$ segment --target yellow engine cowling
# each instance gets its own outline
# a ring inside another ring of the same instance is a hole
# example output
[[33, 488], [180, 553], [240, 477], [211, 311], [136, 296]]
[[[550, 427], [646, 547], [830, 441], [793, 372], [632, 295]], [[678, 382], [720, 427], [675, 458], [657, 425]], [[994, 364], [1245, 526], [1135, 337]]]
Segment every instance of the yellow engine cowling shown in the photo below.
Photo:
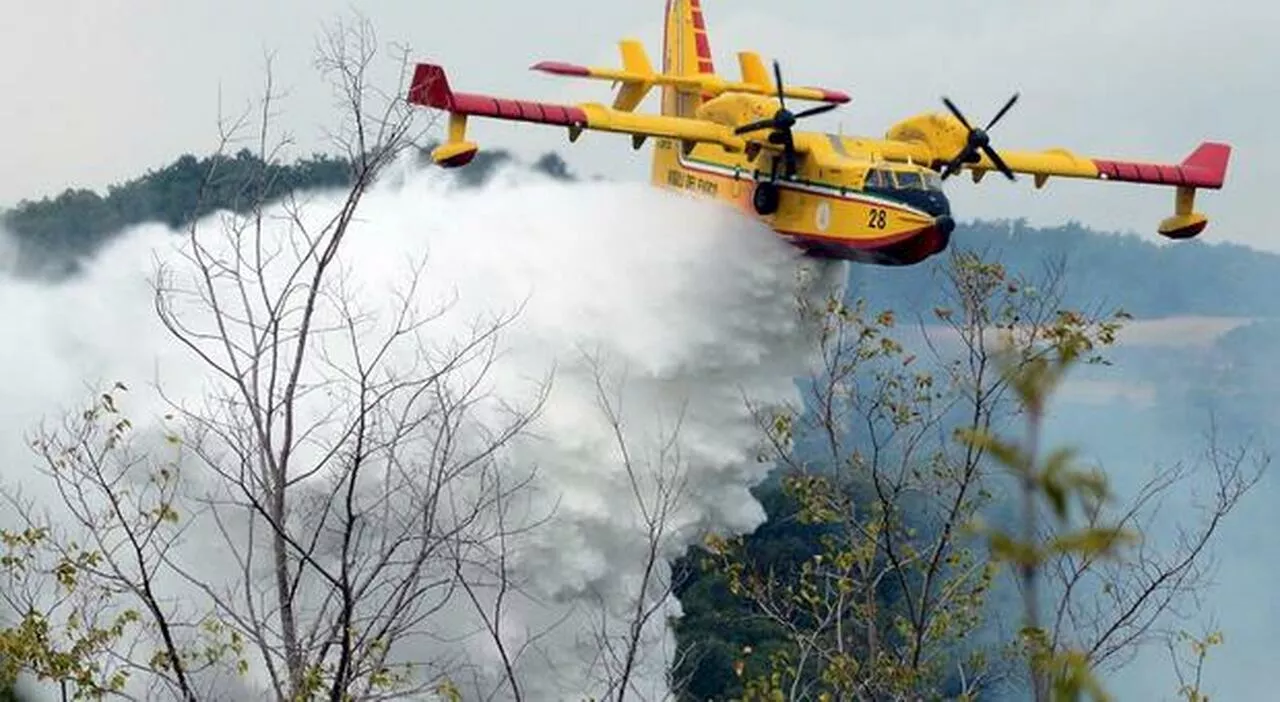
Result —
[[918, 115], [899, 121], [890, 127], [885, 136], [887, 140], [923, 144], [937, 159], [944, 159], [961, 151], [967, 143], [968, 133], [960, 122], [949, 115], [931, 113]]

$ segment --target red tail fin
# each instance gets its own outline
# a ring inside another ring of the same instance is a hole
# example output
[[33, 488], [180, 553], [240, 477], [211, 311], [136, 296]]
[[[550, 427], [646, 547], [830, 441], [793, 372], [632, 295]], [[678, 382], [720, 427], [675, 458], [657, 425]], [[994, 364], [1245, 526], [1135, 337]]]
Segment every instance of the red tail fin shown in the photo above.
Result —
[[409, 103], [450, 111], [455, 107], [454, 98], [443, 67], [437, 65], [420, 63], [416, 67], [408, 96]]
[[1231, 148], [1227, 143], [1204, 142], [1179, 164], [1184, 172], [1194, 172], [1199, 187], [1215, 189], [1221, 188], [1225, 180], [1225, 176], [1231, 152]]

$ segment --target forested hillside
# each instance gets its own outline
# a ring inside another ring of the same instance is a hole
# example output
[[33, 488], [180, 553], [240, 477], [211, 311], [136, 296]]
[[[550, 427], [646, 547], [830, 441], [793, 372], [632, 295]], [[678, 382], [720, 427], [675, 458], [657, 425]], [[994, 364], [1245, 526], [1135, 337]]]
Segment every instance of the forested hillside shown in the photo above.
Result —
[[[1003, 262], [1012, 270], [1033, 274], [1060, 260], [1066, 267], [1065, 305], [1075, 307], [1108, 304], [1120, 306], [1139, 319], [1185, 315], [1274, 316], [1280, 313], [1280, 296], [1273, 294], [1275, 277], [1280, 270], [1280, 256], [1231, 243], [1207, 243], [1201, 240], [1165, 242], [1153, 231], [1146, 235], [1101, 233], [1073, 222], [1054, 227], [1033, 227], [1019, 221], [961, 223], [953, 237], [953, 245]], [[904, 269], [860, 268], [851, 279], [852, 292], [898, 308], [905, 302], [927, 308], [937, 302], [928, 296], [936, 287], [936, 278], [929, 265]], [[1211, 229], [1204, 237], [1212, 240], [1218, 232]]]
[[[1138, 318], [1189, 315], [1280, 317], [1280, 297], [1273, 292], [1280, 275], [1280, 257], [1234, 245], [1191, 242], [1163, 245], [1151, 237], [1098, 233], [1075, 223], [1040, 229], [1018, 221], [961, 223], [953, 236], [953, 247], [999, 260], [1012, 276], [1021, 273], [1035, 277], [1048, 261], [1060, 259], [1065, 263], [1064, 305], [1077, 308], [1120, 307]], [[150, 221], [175, 227], [219, 209], [241, 210], [248, 182], [276, 196], [290, 191], [340, 188], [349, 182], [348, 163], [322, 154], [287, 166], [266, 166], [246, 150], [226, 159], [186, 155], [169, 165], [99, 193], [73, 189], [51, 198], [23, 202], [3, 214], [2, 226], [15, 239], [17, 255], [11, 274], [54, 281], [75, 275], [79, 265], [124, 228]], [[710, 551], [691, 555], [676, 565], [681, 581], [677, 588], [686, 616], [677, 626], [680, 647], [699, 652], [681, 663], [684, 700], [724, 699], [743, 692], [746, 679], [770, 673], [770, 655], [784, 650], [788, 633], [781, 623], [752, 615], [753, 607], [734, 571], [709, 567], [715, 558]], [[840, 525], [802, 517], [813, 509], [814, 489], [778, 478], [756, 490], [770, 519], [742, 544], [743, 551], [759, 570], [800, 579], [816, 554], [823, 554]], [[883, 309], [927, 311], [947, 304], [938, 266], [926, 265], [904, 270], [853, 266], [848, 298], [865, 300], [868, 320]], [[891, 613], [906, 611], [915, 582], [873, 587], [865, 606]], [[1242, 329], [1223, 342], [1240, 354], [1233, 362], [1262, 378], [1246, 348], [1258, 348], [1274, 330], [1265, 326]], [[512, 157], [502, 151], [482, 151], [472, 165], [455, 173], [463, 186], [481, 182]], [[892, 527], [914, 539], [938, 525], [916, 520], [910, 508], [894, 503], [900, 511]], [[546, 154], [533, 167], [558, 178], [573, 178], [558, 155]], [[969, 633], [977, 630], [961, 622], [972, 613], [960, 605], [940, 627], [957, 626]], [[873, 488], [857, 479], [842, 488], [839, 495], [867, 497]], [[940, 674], [942, 689], [955, 692], [964, 683], [950, 673]], [[1258, 386], [1242, 387], [1230, 386], [1253, 402], [1262, 402]], [[970, 656], [963, 640], [945, 655]], [[1198, 361], [1186, 360], [1178, 368], [1191, 373]], [[883, 326], [859, 318], [855, 323], [869, 329]]]
[[[36, 201], [24, 201], [3, 214], [0, 224], [17, 239], [18, 248], [17, 273], [24, 275], [57, 278], [75, 273], [78, 263], [91, 255], [106, 241], [128, 227], [148, 222], [159, 222], [175, 228], [219, 209], [243, 212], [247, 204], [277, 198], [289, 192], [343, 188], [351, 181], [350, 165], [345, 159], [319, 154], [288, 165], [266, 164], [246, 149], [232, 156], [198, 158], [187, 153], [169, 165], [110, 188], [103, 194], [84, 189], [68, 189], [61, 194]], [[470, 166], [455, 173], [462, 186], [485, 181], [496, 167], [511, 160], [510, 155], [502, 150], [488, 150], [477, 155]], [[531, 166], [560, 179], [570, 177], [561, 158], [551, 152]]]

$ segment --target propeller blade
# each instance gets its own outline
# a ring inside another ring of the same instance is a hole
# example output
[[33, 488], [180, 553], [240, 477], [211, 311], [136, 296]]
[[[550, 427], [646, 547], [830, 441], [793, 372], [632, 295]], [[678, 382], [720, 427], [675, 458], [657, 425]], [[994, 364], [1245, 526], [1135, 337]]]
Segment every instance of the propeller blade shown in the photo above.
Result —
[[996, 151], [990, 147], [990, 138], [988, 132], [999, 120], [1003, 118], [1019, 99], [1019, 93], [1015, 92], [988, 123], [986, 129], [979, 129], [972, 127], [957, 106], [948, 98], [944, 96], [942, 100], [945, 106], [968, 131], [964, 145], [954, 157], [944, 165], [940, 175], [943, 180], [957, 172], [965, 162], [978, 163], [981, 159], [978, 152], [985, 154], [1000, 172], [1012, 181], [1016, 181], [1016, 176]]
[[[786, 166], [786, 178], [793, 178], [798, 169], [798, 158], [792, 129], [799, 119], [824, 113], [839, 106], [837, 103], [828, 103], [808, 109], [796, 114], [787, 109], [785, 99], [785, 85], [779, 60], [774, 59], [773, 64], [776, 91], [779, 108], [772, 117], [736, 127], [733, 132], [739, 135], [764, 129], [772, 129], [767, 138], [768, 142], [781, 145]], [[775, 170], [774, 178], [778, 177]]]
[[950, 111], [961, 123], [966, 129], [972, 131], [972, 128], [964, 116], [960, 111], [950, 100], [950, 99], [944, 96], [942, 99], [944, 104]]
[[775, 59], [773, 63], [775, 78], [775, 83], [777, 91], [777, 96], [781, 106], [784, 110], [785, 108], [784, 86], [779, 62]]
[[828, 103], [808, 109], [794, 115], [795, 120], [823, 113], [837, 108], [840, 105], [833, 103]]
[[959, 169], [964, 160], [966, 154], [963, 150], [958, 156], [945, 164], [941, 175], [941, 179], [944, 180], [958, 172]]
[[743, 134], [775, 126], [776, 122], [775, 118], [769, 118], [738, 127], [734, 131], [735, 134]]
[[1016, 103], [1019, 98], [1019, 93], [1015, 92], [1012, 96], [991, 120], [984, 131], [989, 131], [1009, 110]]
[[1012, 171], [1003, 160], [996, 151], [989, 146], [983, 146], [982, 150], [1001, 172], [1011, 181], [1016, 181], [1016, 177]]

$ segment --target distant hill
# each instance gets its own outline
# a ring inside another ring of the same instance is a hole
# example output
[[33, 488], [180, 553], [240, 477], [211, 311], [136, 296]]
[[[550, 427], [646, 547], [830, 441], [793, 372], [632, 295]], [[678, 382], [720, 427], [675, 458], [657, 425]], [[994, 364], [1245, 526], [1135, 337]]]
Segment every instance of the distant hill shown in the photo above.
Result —
[[[1231, 316], [1280, 316], [1280, 296], [1274, 294], [1274, 281], [1280, 278], [1280, 256], [1232, 244], [1207, 244], [1196, 241], [1162, 245], [1150, 238], [1097, 232], [1074, 222], [1047, 228], [1030, 227], [1021, 221], [977, 221], [960, 224], [953, 237], [953, 247], [988, 252], [1016, 272], [1037, 273], [1048, 261], [1062, 259], [1066, 264], [1068, 303], [1074, 306], [1120, 305], [1137, 317], [1149, 318], [1188, 315]], [[232, 156], [199, 158], [186, 154], [169, 165], [110, 188], [105, 195], [81, 188], [37, 201], [24, 201], [0, 215], [0, 222], [17, 240], [19, 274], [53, 279], [74, 274], [81, 262], [123, 229], [146, 222], [160, 222], [175, 228], [218, 209], [244, 210], [248, 186], [260, 188], [272, 198], [293, 190], [335, 189], [349, 183], [349, 166], [345, 160], [320, 154], [289, 165], [266, 165], [246, 150]], [[866, 296], [873, 305], [926, 309], [942, 301], [934, 299], [936, 266], [924, 265], [907, 268], [852, 267], [850, 294]], [[452, 172], [463, 186], [482, 183], [500, 166], [514, 159], [504, 150], [484, 150], [469, 167]], [[531, 165], [535, 169], [561, 179], [575, 179], [554, 151]], [[201, 200], [200, 183], [213, 168], [215, 174]]]

